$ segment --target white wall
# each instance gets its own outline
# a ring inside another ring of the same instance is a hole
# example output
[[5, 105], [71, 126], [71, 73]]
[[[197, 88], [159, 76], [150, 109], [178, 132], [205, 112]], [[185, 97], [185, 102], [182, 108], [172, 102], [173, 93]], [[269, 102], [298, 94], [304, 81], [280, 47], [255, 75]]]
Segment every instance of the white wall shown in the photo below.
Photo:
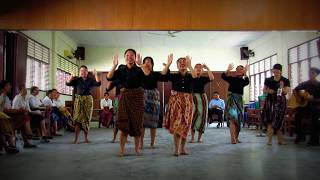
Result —
[[[288, 49], [295, 46], [320, 36], [320, 33], [315, 32], [311, 32], [285, 31], [279, 32], [271, 32], [248, 44], [249, 49], [253, 50], [255, 53], [255, 57], [250, 58], [249, 61], [250, 64], [257, 61], [261, 60], [272, 55], [277, 54], [277, 62], [283, 65], [283, 76], [288, 77]], [[244, 96], [245, 102], [249, 102], [249, 87], [246, 87]]]
[[[49, 81], [49, 88], [55, 88], [56, 80], [55, 76], [56, 76], [58, 57], [57, 54], [64, 56], [64, 50], [68, 50], [72, 52], [76, 51], [77, 45], [71, 38], [70, 38], [64, 33], [60, 31], [23, 31], [21, 32], [38, 42], [44, 45], [50, 49], [50, 60]], [[61, 101], [71, 100], [72, 98], [71, 96], [63, 95], [60, 96]], [[41, 92], [39, 96], [41, 98], [45, 96], [45, 92]], [[74, 63], [77, 63], [76, 60], [73, 60]]]
[[[192, 64], [201, 63], [205, 63], [209, 66], [212, 71], [223, 71], [227, 68], [228, 64], [232, 62], [237, 64], [246, 62], [240, 60], [239, 46], [234, 48], [203, 48], [199, 49], [195, 48], [190, 48], [186, 49], [180, 48], [171, 49], [163, 48], [142, 48], [139, 52], [143, 57], [150, 56], [154, 59], [155, 63], [154, 70], [158, 71], [163, 69], [162, 63], [166, 63], [168, 54], [174, 53], [174, 61], [180, 57], [188, 55], [192, 56]], [[112, 66], [112, 58], [115, 54], [119, 54], [120, 60], [119, 64], [124, 64], [124, 58], [123, 54], [125, 50], [124, 48], [112, 48], [89, 46], [85, 46], [86, 53], [86, 57], [84, 63], [90, 69], [94, 69], [94, 68], [98, 71], [109, 71]], [[171, 68], [173, 70], [177, 70], [176, 64], [174, 62]]]

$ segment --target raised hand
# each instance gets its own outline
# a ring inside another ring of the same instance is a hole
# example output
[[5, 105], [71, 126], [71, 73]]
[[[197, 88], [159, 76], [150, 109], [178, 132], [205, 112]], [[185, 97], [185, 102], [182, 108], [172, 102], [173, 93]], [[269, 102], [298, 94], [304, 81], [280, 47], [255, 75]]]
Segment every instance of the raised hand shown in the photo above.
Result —
[[186, 57], [186, 62], [188, 67], [191, 67], [191, 62], [192, 58], [188, 55]]
[[135, 59], [137, 65], [141, 65], [142, 63], [142, 56], [138, 53], [136, 57], [136, 61]]
[[248, 70], [249, 66], [247, 63], [244, 68], [244, 74], [246, 74]]
[[118, 64], [119, 62], [119, 58], [117, 53], [114, 57], [113, 55], [113, 65], [115, 68]]
[[227, 71], [231, 71], [234, 67], [234, 64], [232, 63], [228, 65]]
[[209, 70], [208, 66], [204, 63], [202, 65], [203, 69], [205, 69], [209, 71]]
[[96, 76], [97, 74], [96, 69], [93, 70], [93, 75]]
[[71, 78], [78, 76], [77, 75], [77, 70], [76, 72], [75, 70], [71, 72]]
[[173, 60], [173, 54], [172, 53], [168, 55], [167, 64], [170, 66], [172, 64]]

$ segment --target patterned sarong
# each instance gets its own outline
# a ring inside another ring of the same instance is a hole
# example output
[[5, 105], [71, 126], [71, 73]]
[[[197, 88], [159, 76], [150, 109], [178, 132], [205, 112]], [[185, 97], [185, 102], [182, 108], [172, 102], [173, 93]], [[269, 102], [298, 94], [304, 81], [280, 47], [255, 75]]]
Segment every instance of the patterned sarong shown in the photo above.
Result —
[[193, 98], [194, 106], [195, 106], [193, 118], [192, 125], [192, 129], [201, 133], [204, 133], [205, 127], [207, 121], [208, 115], [208, 101], [207, 96], [204, 92], [203, 94], [196, 93], [193, 94]]
[[119, 100], [118, 117], [117, 116], [116, 126], [123, 132], [135, 137], [141, 135], [141, 130], [143, 126], [144, 108], [144, 92], [143, 88], [137, 88], [135, 89], [121, 89], [121, 96]]
[[75, 99], [74, 106], [74, 120], [77, 125], [80, 125], [80, 128], [84, 130], [85, 131], [89, 131], [90, 127], [90, 123], [92, 115], [93, 107], [93, 99], [91, 95], [82, 96], [78, 95], [77, 94]]
[[286, 103], [287, 105], [286, 97], [284, 96], [282, 96], [268, 95], [265, 100], [265, 102], [263, 112], [262, 114], [263, 122], [267, 124], [272, 123], [272, 128], [273, 126], [274, 130], [279, 130], [282, 128], [284, 121], [284, 117], [286, 110]]
[[152, 89], [154, 90], [145, 90], [144, 93], [144, 98], [145, 102], [144, 107], [144, 127], [147, 128], [156, 128], [158, 127], [160, 111], [160, 94], [158, 90], [156, 89]]
[[191, 127], [193, 115], [193, 98], [191, 93], [187, 93], [175, 92], [169, 97], [168, 107], [164, 117], [164, 126], [168, 129], [171, 134], [177, 134], [183, 138], [186, 139], [189, 131]]
[[228, 125], [230, 120], [234, 120], [237, 124], [238, 129], [240, 132], [241, 128], [241, 124], [243, 121], [243, 99], [241, 94], [239, 94], [228, 92], [226, 108], [226, 114], [225, 112], [226, 118], [228, 121]]

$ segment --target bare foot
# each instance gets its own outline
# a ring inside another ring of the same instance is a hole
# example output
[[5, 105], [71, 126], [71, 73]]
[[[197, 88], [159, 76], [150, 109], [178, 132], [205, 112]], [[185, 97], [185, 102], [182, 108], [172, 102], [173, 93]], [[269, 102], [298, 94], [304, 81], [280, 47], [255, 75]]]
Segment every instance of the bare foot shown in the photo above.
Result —
[[267, 145], [271, 146], [272, 144], [272, 142], [268, 142]]
[[118, 157], [123, 157], [124, 156], [124, 152], [120, 152], [118, 155]]
[[194, 143], [194, 140], [190, 140], [192, 141], [189, 141], [189, 143]]
[[79, 141], [73, 141], [72, 144], [79, 144]]
[[136, 156], [141, 156], [141, 154], [140, 150], [136, 150]]
[[153, 145], [149, 146], [152, 148], [150, 149], [154, 149], [157, 148]]
[[189, 155], [189, 154], [186, 150], [182, 150], [180, 154], [183, 155]]
[[198, 143], [203, 143], [203, 141], [202, 140], [198, 140]]
[[278, 142], [279, 145], [286, 145], [286, 143], [282, 142]]
[[174, 156], [178, 157], [179, 155], [180, 154], [176, 152], [175, 151]]
[[90, 143], [90, 141], [88, 139], [83, 142], [85, 143]]

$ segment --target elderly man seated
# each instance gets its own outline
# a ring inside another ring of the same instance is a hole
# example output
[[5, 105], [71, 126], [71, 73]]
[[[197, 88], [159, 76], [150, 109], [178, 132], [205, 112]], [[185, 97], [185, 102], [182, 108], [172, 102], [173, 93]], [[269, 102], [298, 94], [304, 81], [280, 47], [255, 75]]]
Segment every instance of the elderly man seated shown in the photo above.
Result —
[[218, 122], [217, 128], [218, 128], [223, 125], [223, 113], [225, 108], [225, 104], [223, 99], [220, 99], [219, 94], [217, 91], [215, 92], [214, 93], [213, 98], [209, 103], [209, 109], [208, 113], [209, 117], [209, 121], [210, 125], [212, 123], [214, 119], [213, 120], [213, 115], [217, 115], [219, 124]]
[[[32, 119], [35, 119], [40, 122], [40, 126], [37, 127], [41, 130], [42, 142], [45, 143], [51, 142], [47, 139], [51, 139], [49, 128], [50, 123], [49, 122], [49, 115], [50, 109], [49, 109], [45, 107], [44, 106], [41, 101], [38, 97], [39, 93], [39, 88], [35, 86], [33, 86], [32, 88], [31, 86], [30, 92], [31, 94], [29, 100], [29, 106], [32, 112], [30, 115], [31, 115]], [[39, 124], [35, 124], [36, 126]]]
[[109, 97], [109, 93], [107, 92], [104, 93], [104, 97], [105, 98], [101, 99], [100, 104], [101, 109], [102, 109], [100, 113], [100, 121], [102, 124], [104, 126], [108, 128], [112, 122], [113, 110], [112, 101]]

